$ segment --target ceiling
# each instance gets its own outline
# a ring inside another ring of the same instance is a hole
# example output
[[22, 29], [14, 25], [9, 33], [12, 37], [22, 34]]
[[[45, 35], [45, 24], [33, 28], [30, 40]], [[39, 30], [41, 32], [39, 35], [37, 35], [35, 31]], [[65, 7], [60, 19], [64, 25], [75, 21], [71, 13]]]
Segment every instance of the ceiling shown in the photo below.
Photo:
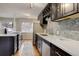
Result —
[[37, 17], [41, 11], [42, 10], [43, 10], [47, 3], [0, 3], [0, 17], [4, 17], [17, 18], [37, 18]]

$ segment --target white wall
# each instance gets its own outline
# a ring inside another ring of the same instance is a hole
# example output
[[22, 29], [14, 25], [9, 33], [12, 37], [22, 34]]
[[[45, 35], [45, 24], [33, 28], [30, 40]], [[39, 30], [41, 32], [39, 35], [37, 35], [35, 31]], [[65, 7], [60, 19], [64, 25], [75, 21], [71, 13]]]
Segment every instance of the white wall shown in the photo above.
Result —
[[40, 25], [39, 21], [35, 22], [33, 24], [33, 32], [36, 33], [43, 33], [44, 31], [44, 30]]

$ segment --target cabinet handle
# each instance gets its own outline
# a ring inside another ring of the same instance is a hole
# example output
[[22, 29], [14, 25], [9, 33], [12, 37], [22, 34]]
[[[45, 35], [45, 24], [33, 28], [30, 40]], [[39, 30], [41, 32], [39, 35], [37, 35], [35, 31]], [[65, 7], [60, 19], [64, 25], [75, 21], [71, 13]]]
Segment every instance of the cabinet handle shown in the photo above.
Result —
[[59, 56], [61, 56], [58, 52], [54, 52]]

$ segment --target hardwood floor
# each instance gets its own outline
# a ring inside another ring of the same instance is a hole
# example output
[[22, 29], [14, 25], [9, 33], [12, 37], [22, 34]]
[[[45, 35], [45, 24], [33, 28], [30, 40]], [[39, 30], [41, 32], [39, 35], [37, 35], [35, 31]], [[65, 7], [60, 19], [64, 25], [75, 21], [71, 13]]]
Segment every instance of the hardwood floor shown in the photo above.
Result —
[[20, 47], [19, 51], [16, 51], [18, 52], [14, 55], [17, 56], [40, 56], [39, 52], [38, 51], [34, 45], [33, 47], [32, 40], [23, 40], [22, 42], [21, 49]]

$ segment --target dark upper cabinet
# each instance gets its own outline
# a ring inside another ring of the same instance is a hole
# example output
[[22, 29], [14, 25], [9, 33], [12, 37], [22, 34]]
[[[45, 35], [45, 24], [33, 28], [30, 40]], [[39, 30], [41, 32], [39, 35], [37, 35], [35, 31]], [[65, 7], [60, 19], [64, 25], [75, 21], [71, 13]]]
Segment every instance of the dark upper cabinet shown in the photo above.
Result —
[[57, 17], [56, 18], [57, 14], [57, 4], [56, 3], [52, 3], [51, 10], [51, 16], [52, 20], [55, 20]]
[[49, 18], [51, 15], [51, 3], [48, 3], [47, 5], [42, 12], [43, 18], [42, 23], [45, 25], [47, 25], [48, 22], [47, 22], [46, 18]]
[[77, 3], [61, 3], [61, 7], [63, 12], [63, 16], [67, 16], [73, 14], [77, 12]]
[[39, 15], [38, 18], [39, 21], [40, 19], [40, 24], [43, 28], [45, 24], [46, 26], [48, 22], [47, 22], [46, 18], [49, 18], [51, 15], [51, 3], [48, 3], [46, 6]]
[[35, 46], [36, 46], [41, 56], [71, 56], [71, 55], [60, 48], [47, 40], [36, 34], [36, 41], [34, 42], [36, 42]]
[[40, 20], [40, 24], [43, 28], [45, 24], [46, 26], [47, 24], [47, 20], [46, 19], [47, 15], [45, 18], [42, 12], [38, 17], [38, 20]]
[[52, 14], [51, 12], [52, 16], [51, 14], [52, 20], [56, 20], [66, 17], [64, 16], [69, 16], [75, 14], [79, 12], [79, 4], [77, 3], [52, 3], [52, 8], [51, 6]]
[[47, 25], [48, 22], [47, 21], [45, 16], [42, 21], [44, 25], [45, 23]]
[[71, 55], [58, 47], [52, 44], [51, 43], [51, 47], [50, 52], [51, 50], [50, 55], [53, 56], [71, 56]]
[[48, 22], [47, 23], [46, 17], [44, 17], [40, 20], [40, 24], [43, 28], [45, 24], [46, 26]]
[[47, 24], [46, 17], [51, 17], [51, 19], [52, 21], [60, 19], [66, 17], [64, 16], [69, 16], [75, 14], [79, 12], [79, 3], [48, 3], [41, 13], [40, 14], [39, 16], [41, 17], [37, 17], [41, 19], [40, 23], [43, 25], [43, 24]]
[[57, 3], [57, 19], [62, 18], [65, 16], [67, 16], [71, 15], [78, 12], [76, 11], [78, 10], [77, 7], [77, 3]]
[[50, 45], [49, 45], [44, 41], [42, 41], [42, 56], [50, 56]]
[[40, 20], [40, 25], [43, 26], [43, 14], [41, 12], [38, 17], [39, 22]]
[[44, 9], [42, 13], [43, 13], [43, 17], [50, 17], [51, 11], [51, 5], [53, 4], [49, 3], [48, 3], [46, 7]]

